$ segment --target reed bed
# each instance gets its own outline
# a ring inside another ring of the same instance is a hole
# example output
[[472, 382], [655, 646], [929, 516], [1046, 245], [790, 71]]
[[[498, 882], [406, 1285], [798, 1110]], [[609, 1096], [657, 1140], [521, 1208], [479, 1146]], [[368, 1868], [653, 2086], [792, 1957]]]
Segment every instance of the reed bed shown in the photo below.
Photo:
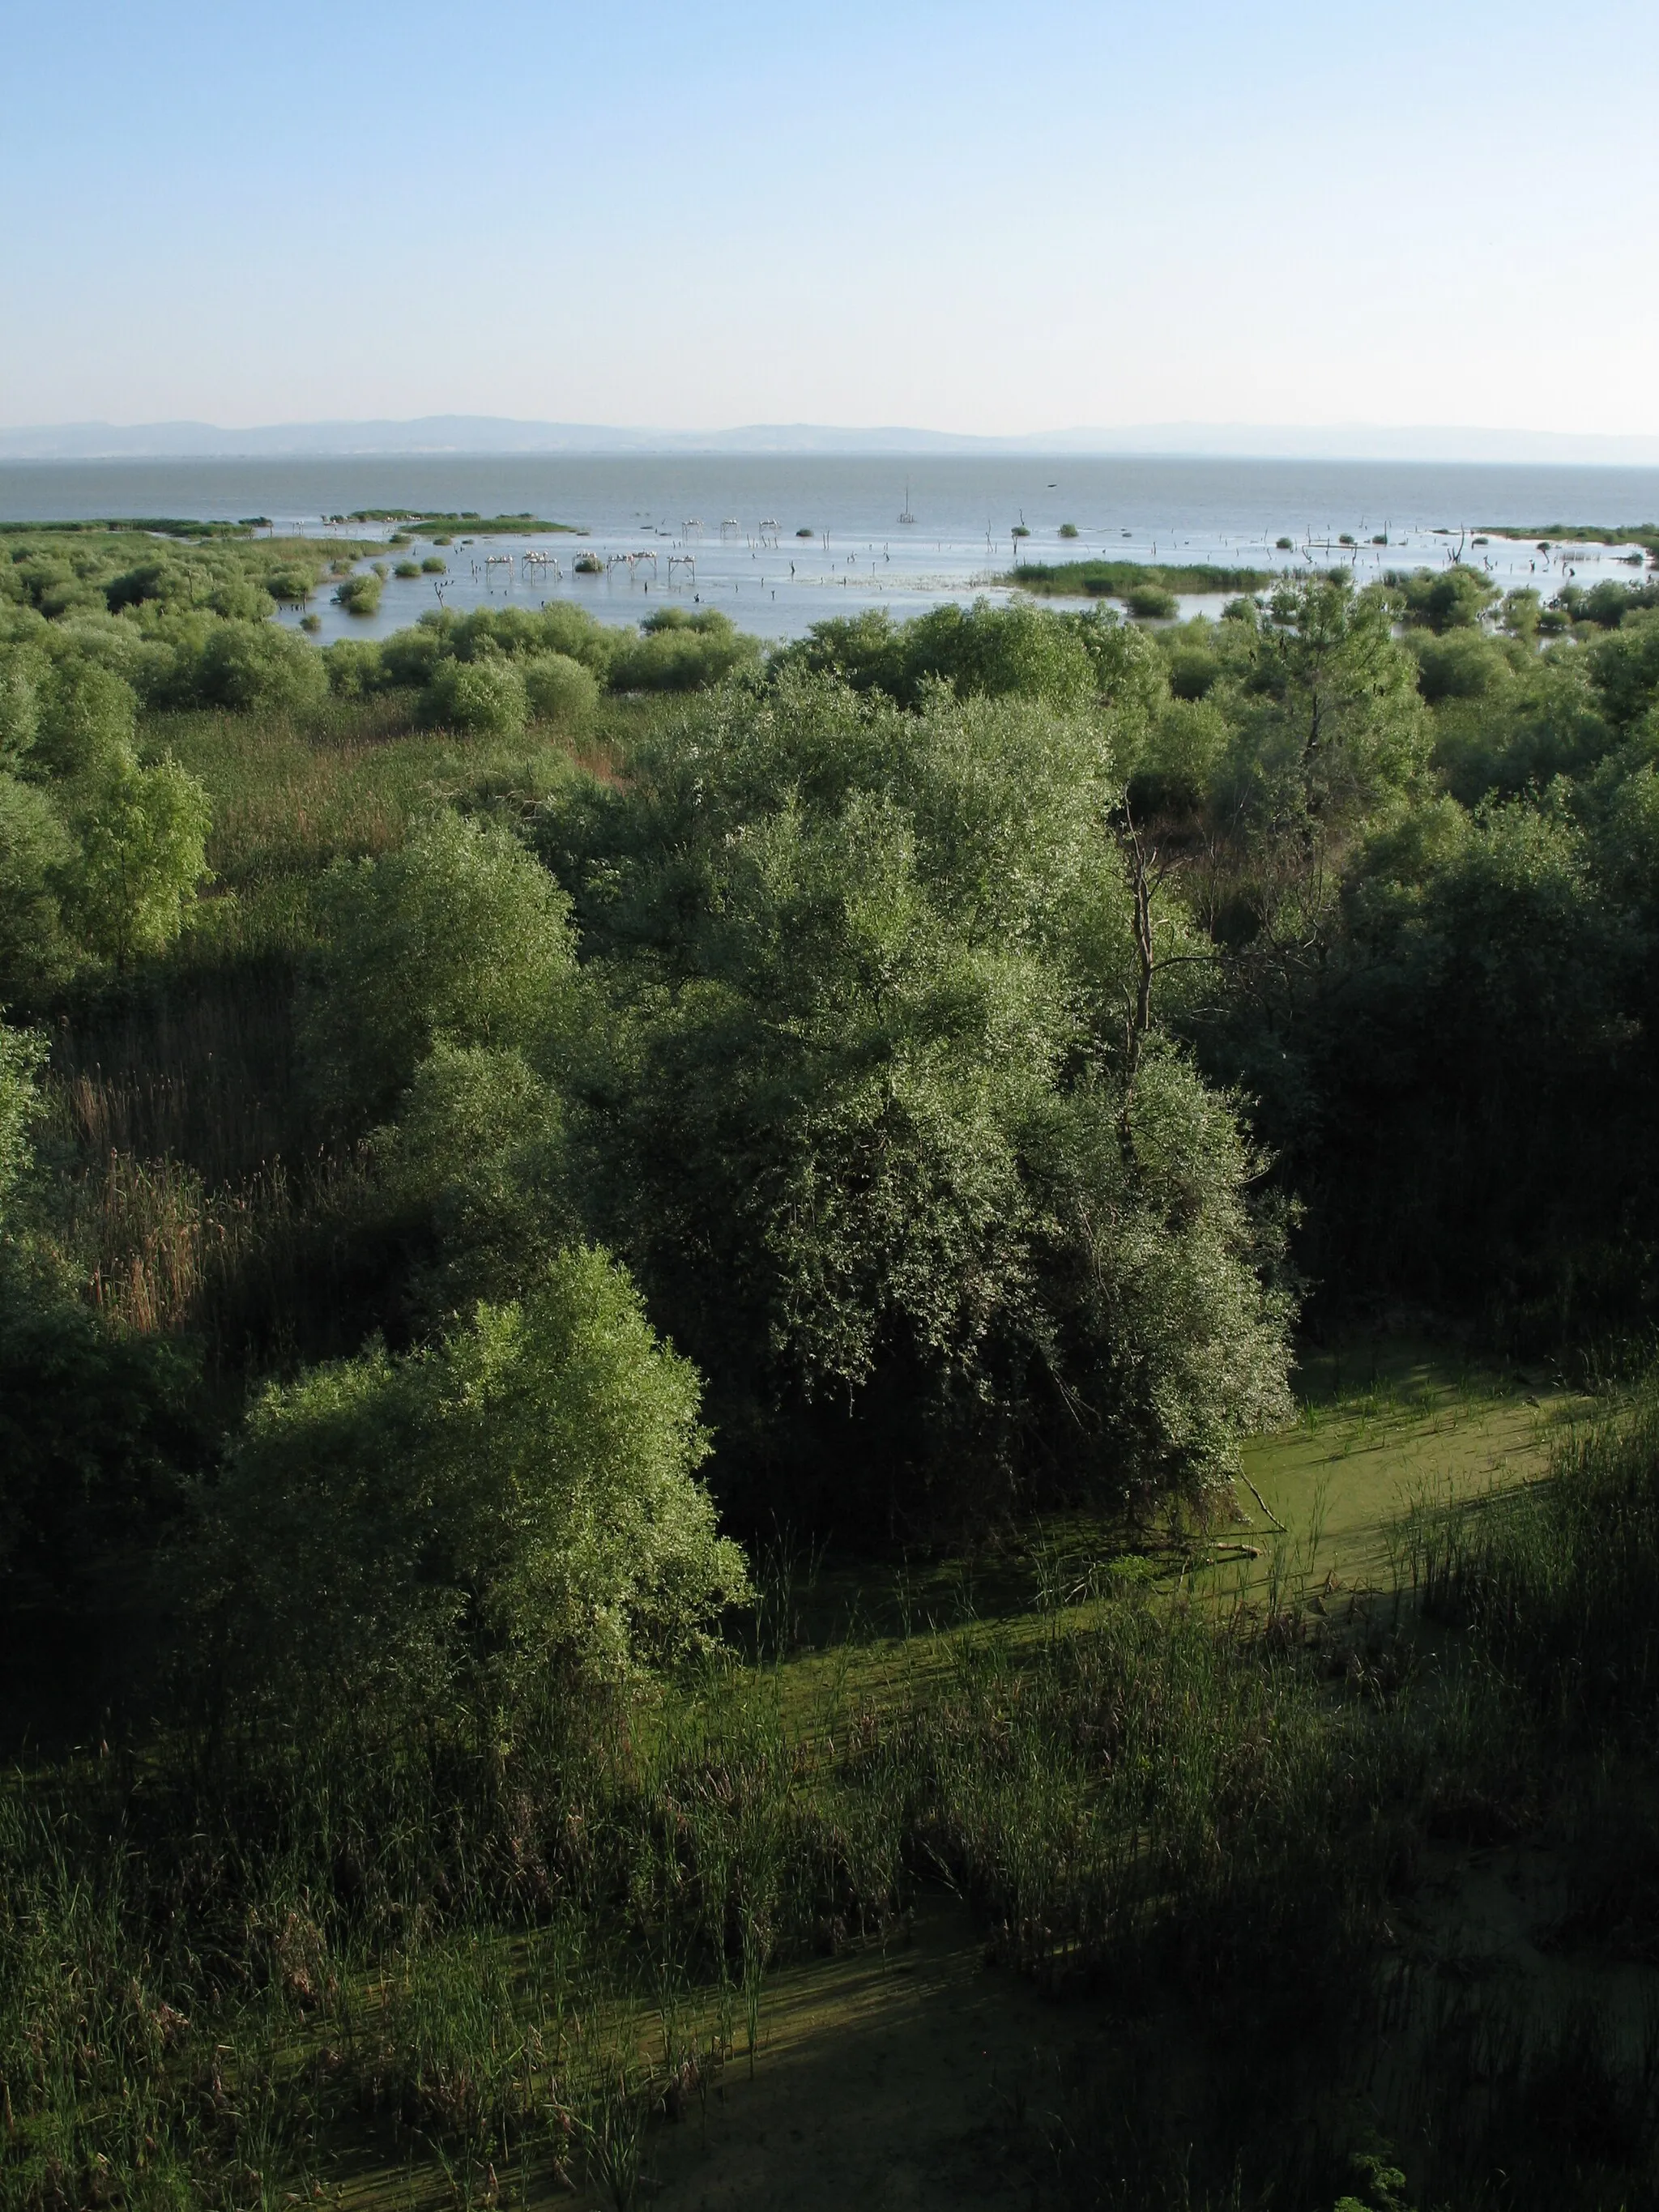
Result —
[[[301, 719], [279, 711], [245, 715], [200, 711], [153, 718], [146, 734], [153, 748], [171, 750], [203, 781], [211, 799], [213, 824], [207, 855], [220, 885], [245, 898], [288, 878], [310, 876], [339, 858], [375, 857], [400, 845], [411, 823], [441, 802], [528, 807], [560, 787], [573, 773], [570, 751], [551, 732], [534, 731], [514, 743], [416, 728], [411, 693], [394, 692], [356, 699], [341, 698]], [[589, 742], [585, 757], [598, 763], [610, 757], [602, 733]]]
[[1590, 1723], [1640, 1731], [1659, 1700], [1659, 1391], [1650, 1381], [1630, 1403], [1578, 1427], [1555, 1453], [1548, 1480], [1459, 1512], [1419, 1511], [1411, 1533], [1411, 1573], [1431, 1614], [1462, 1627], [1498, 1669], [1522, 1685], [1567, 1729]]

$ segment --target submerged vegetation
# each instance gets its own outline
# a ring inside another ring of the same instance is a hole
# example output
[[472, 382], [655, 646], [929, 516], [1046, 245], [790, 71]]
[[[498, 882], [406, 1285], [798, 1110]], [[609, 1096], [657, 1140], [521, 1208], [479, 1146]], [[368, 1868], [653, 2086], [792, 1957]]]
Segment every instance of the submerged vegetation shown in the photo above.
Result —
[[[951, 1954], [1028, 2042], [952, 2093], [927, 2157], [1017, 2202], [1085, 2206], [1632, 2207], [1658, 2202], [1651, 1976], [1659, 1967], [1650, 1706], [1659, 1690], [1659, 1416], [1643, 1371], [1659, 1303], [1659, 1085], [1653, 981], [1659, 911], [1659, 610], [1644, 583], [1503, 599], [1458, 563], [1377, 585], [1087, 563], [1161, 626], [1029, 602], [830, 622], [769, 655], [710, 610], [610, 630], [568, 605], [451, 614], [319, 652], [269, 618], [323, 590], [379, 589], [361, 544], [88, 530], [7, 533], [0, 550], [0, 1650], [11, 1776], [0, 1793], [0, 2204], [278, 2205], [348, 2179], [366, 2202], [533, 2203], [568, 2182], [611, 2203], [693, 2202], [778, 2033], [860, 1965]], [[1534, 1484], [1376, 1498], [1377, 1552], [1322, 1553], [1325, 1491], [1292, 1510], [1264, 1468], [1264, 1433], [1320, 1449], [1316, 1351], [1409, 1324], [1468, 1376], [1507, 1371], [1504, 1436], [1571, 1370], [1578, 1419], [1533, 1438]], [[1232, 592], [1221, 620], [1168, 621], [1169, 593]], [[1489, 1875], [1512, 1899], [1501, 1937], [1475, 1893]]]

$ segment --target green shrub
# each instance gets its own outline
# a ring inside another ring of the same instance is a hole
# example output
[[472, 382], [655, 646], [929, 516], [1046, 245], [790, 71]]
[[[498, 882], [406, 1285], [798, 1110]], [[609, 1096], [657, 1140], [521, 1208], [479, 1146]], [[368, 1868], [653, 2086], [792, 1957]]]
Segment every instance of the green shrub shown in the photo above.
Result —
[[252, 623], [264, 622], [273, 612], [274, 600], [263, 586], [249, 577], [240, 577], [223, 583], [209, 594], [207, 604], [211, 611], [225, 621]]
[[1159, 583], [1149, 581], [1131, 586], [1125, 595], [1126, 603], [1131, 614], [1138, 619], [1173, 619], [1179, 612], [1178, 602], [1174, 593]]
[[1479, 698], [1511, 681], [1515, 672], [1502, 643], [1478, 631], [1462, 629], [1438, 635], [1430, 632], [1418, 642], [1419, 683], [1423, 696], [1432, 704], [1449, 698]]
[[762, 697], [739, 690], [633, 759], [628, 790], [597, 811], [594, 839], [568, 854], [572, 881], [605, 885], [589, 943], [619, 968], [617, 1024], [578, 1127], [597, 1223], [636, 1271], [661, 1318], [708, 1376], [734, 1485], [787, 1461], [802, 1512], [861, 1518], [922, 1510], [945, 1520], [1000, 1508], [1023, 1482], [1044, 1480], [1113, 1503], [1170, 1488], [1201, 1490], [1227, 1462], [1236, 1436], [1284, 1404], [1283, 1304], [1258, 1279], [1248, 1148], [1230, 1111], [1175, 1054], [1149, 1048], [1134, 1078], [1119, 1062], [1131, 953], [1127, 890], [1109, 816], [1119, 789], [1110, 748], [1095, 716], [1061, 717], [1039, 702], [932, 696], [917, 715], [795, 675]]
[[1171, 656], [1169, 682], [1171, 694], [1176, 700], [1196, 701], [1204, 698], [1213, 689], [1223, 670], [1219, 656], [1200, 647], [1182, 647]]
[[286, 604], [302, 604], [308, 599], [318, 581], [317, 571], [313, 568], [295, 566], [276, 568], [267, 573], [264, 586], [275, 601]]
[[27, 1173], [33, 1159], [32, 1131], [42, 1109], [33, 1078], [46, 1055], [46, 1040], [34, 1033], [21, 1030], [0, 1022], [0, 1232], [4, 1230], [12, 1196]]
[[563, 653], [550, 652], [534, 656], [524, 664], [524, 681], [530, 712], [535, 720], [575, 730], [586, 726], [599, 705], [599, 684], [591, 671]]
[[80, 1590], [96, 1594], [100, 1613], [110, 1611], [112, 1586], [98, 1579], [118, 1560], [119, 1602], [132, 1602], [136, 1562], [145, 1547], [182, 1516], [187, 1480], [201, 1473], [209, 1454], [192, 1363], [175, 1346], [113, 1328], [100, 1315], [0, 1252], [0, 1575], [21, 1573], [63, 1599]]
[[417, 579], [422, 572], [422, 565], [414, 560], [406, 558], [398, 561], [393, 570], [394, 576], [403, 580]]
[[386, 648], [397, 641], [388, 639], [385, 645], [365, 640], [337, 640], [318, 656], [324, 668], [331, 694], [344, 698], [358, 698], [380, 689], [386, 676]]
[[147, 769], [129, 759], [101, 770], [79, 793], [70, 817], [82, 848], [68, 875], [65, 910], [75, 934], [93, 955], [125, 971], [141, 956], [159, 951], [179, 935], [187, 906], [207, 876], [206, 843], [210, 816], [206, 794], [198, 781], [169, 756]]
[[447, 573], [447, 564], [441, 556], [433, 554], [423, 557], [419, 565], [420, 572], [429, 574], [442, 574]]
[[198, 687], [204, 700], [242, 712], [263, 709], [302, 714], [320, 705], [329, 690], [329, 675], [319, 655], [291, 633], [270, 622], [260, 623], [225, 623], [216, 627], [208, 639], [198, 665]]
[[417, 626], [396, 632], [379, 645], [380, 680], [392, 686], [418, 688], [428, 684], [445, 654], [445, 638], [442, 631], [425, 617]]
[[613, 1676], [643, 1660], [672, 1656], [691, 1646], [747, 1589], [742, 1554], [717, 1534], [713, 1505], [695, 1475], [707, 1453], [696, 1373], [654, 1336], [627, 1275], [599, 1250], [565, 1253], [521, 1302], [479, 1308], [434, 1352], [393, 1360], [377, 1349], [269, 1391], [255, 1409], [211, 1510], [217, 1580], [228, 1586], [246, 1689], [263, 1698], [299, 1678], [337, 1702], [365, 1698], [447, 1716], [470, 1706], [482, 1717], [540, 1703], [572, 1676]]
[[1456, 562], [1443, 571], [1419, 570], [1406, 574], [1390, 572], [1384, 580], [1386, 586], [1398, 595], [1407, 623], [1425, 626], [1437, 633], [1478, 626], [1485, 611], [1499, 598], [1498, 589], [1480, 571]]
[[373, 574], [348, 574], [337, 586], [333, 596], [337, 604], [351, 615], [368, 617], [378, 611], [381, 598], [382, 586], [380, 577]]
[[610, 688], [620, 691], [687, 691], [712, 688], [739, 667], [758, 663], [759, 641], [738, 632], [727, 618], [711, 610], [695, 616], [678, 607], [665, 607], [647, 618], [637, 641], [622, 637], [612, 649], [607, 672]]
[[131, 687], [119, 678], [81, 656], [58, 662], [46, 679], [39, 696], [34, 742], [26, 765], [30, 775], [46, 773], [65, 781], [99, 772], [130, 753], [136, 736], [137, 701]]
[[428, 726], [452, 729], [471, 735], [511, 737], [522, 733], [527, 718], [528, 702], [524, 677], [514, 664], [502, 658], [472, 660], [443, 659], [437, 664], [422, 696], [422, 715]]
[[[999, 608], [981, 599], [967, 609], [949, 604], [899, 626], [880, 610], [814, 625], [805, 638], [775, 654], [771, 667], [779, 678], [795, 670], [836, 676], [859, 690], [879, 690], [908, 707], [918, 704], [930, 684], [944, 680], [962, 696], [1022, 696], [1066, 707], [1111, 686], [1128, 647], [1115, 614], [1102, 619], [1055, 614], [1024, 603]], [[1160, 664], [1157, 688], [1164, 690]]]
[[1644, 611], [1626, 616], [1615, 633], [1590, 647], [1589, 665], [1596, 690], [1610, 719], [1620, 727], [1627, 727], [1659, 702], [1659, 611]]
[[383, 1115], [435, 1042], [510, 1048], [541, 1036], [559, 1016], [572, 963], [566, 898], [544, 869], [501, 828], [444, 812], [434, 816], [398, 851], [377, 860], [337, 865], [324, 879], [317, 898], [325, 944], [301, 1005], [301, 1035], [315, 1081], [324, 1097], [338, 1108]]
[[38, 729], [40, 690], [47, 677], [47, 665], [26, 651], [15, 650], [0, 659], [0, 769], [15, 770], [33, 745]]
[[75, 964], [74, 949], [62, 928], [60, 890], [75, 862], [76, 846], [59, 811], [45, 791], [0, 771], [0, 1004], [31, 998], [69, 974]]
[[1519, 587], [1506, 592], [1502, 602], [1499, 618], [1502, 627], [1512, 635], [1529, 642], [1535, 638], [1538, 630], [1540, 609], [1540, 593], [1531, 587]]
[[437, 1261], [419, 1284], [417, 1301], [440, 1315], [468, 1310], [478, 1297], [509, 1298], [520, 1293], [557, 1249], [577, 1240], [581, 1228], [568, 1162], [562, 1108], [557, 1095], [520, 1051], [453, 1045], [441, 1040], [421, 1064], [398, 1105], [397, 1122], [377, 1134], [376, 1154], [400, 1200], [428, 1215], [437, 1243]]

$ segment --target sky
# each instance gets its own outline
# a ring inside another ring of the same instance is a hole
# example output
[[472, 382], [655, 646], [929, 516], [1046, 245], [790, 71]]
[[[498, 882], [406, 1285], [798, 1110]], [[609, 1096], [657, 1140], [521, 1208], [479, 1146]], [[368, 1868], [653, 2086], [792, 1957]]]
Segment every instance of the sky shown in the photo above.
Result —
[[0, 0], [0, 425], [201, 419], [228, 426], [453, 412], [679, 428], [789, 421], [1010, 434], [1142, 422], [1457, 424], [1652, 436], [1659, 423], [1659, 5], [1627, 0], [1187, 4], [750, 0]]

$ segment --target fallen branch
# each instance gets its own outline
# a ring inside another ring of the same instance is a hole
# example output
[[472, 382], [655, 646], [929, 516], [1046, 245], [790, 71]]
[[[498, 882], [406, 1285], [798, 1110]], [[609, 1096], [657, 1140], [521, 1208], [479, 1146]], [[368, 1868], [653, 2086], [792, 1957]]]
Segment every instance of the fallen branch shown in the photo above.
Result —
[[1243, 1482], [1270, 1522], [1282, 1533], [1290, 1533], [1285, 1525], [1276, 1516], [1249, 1475], [1240, 1469], [1239, 1479]]

